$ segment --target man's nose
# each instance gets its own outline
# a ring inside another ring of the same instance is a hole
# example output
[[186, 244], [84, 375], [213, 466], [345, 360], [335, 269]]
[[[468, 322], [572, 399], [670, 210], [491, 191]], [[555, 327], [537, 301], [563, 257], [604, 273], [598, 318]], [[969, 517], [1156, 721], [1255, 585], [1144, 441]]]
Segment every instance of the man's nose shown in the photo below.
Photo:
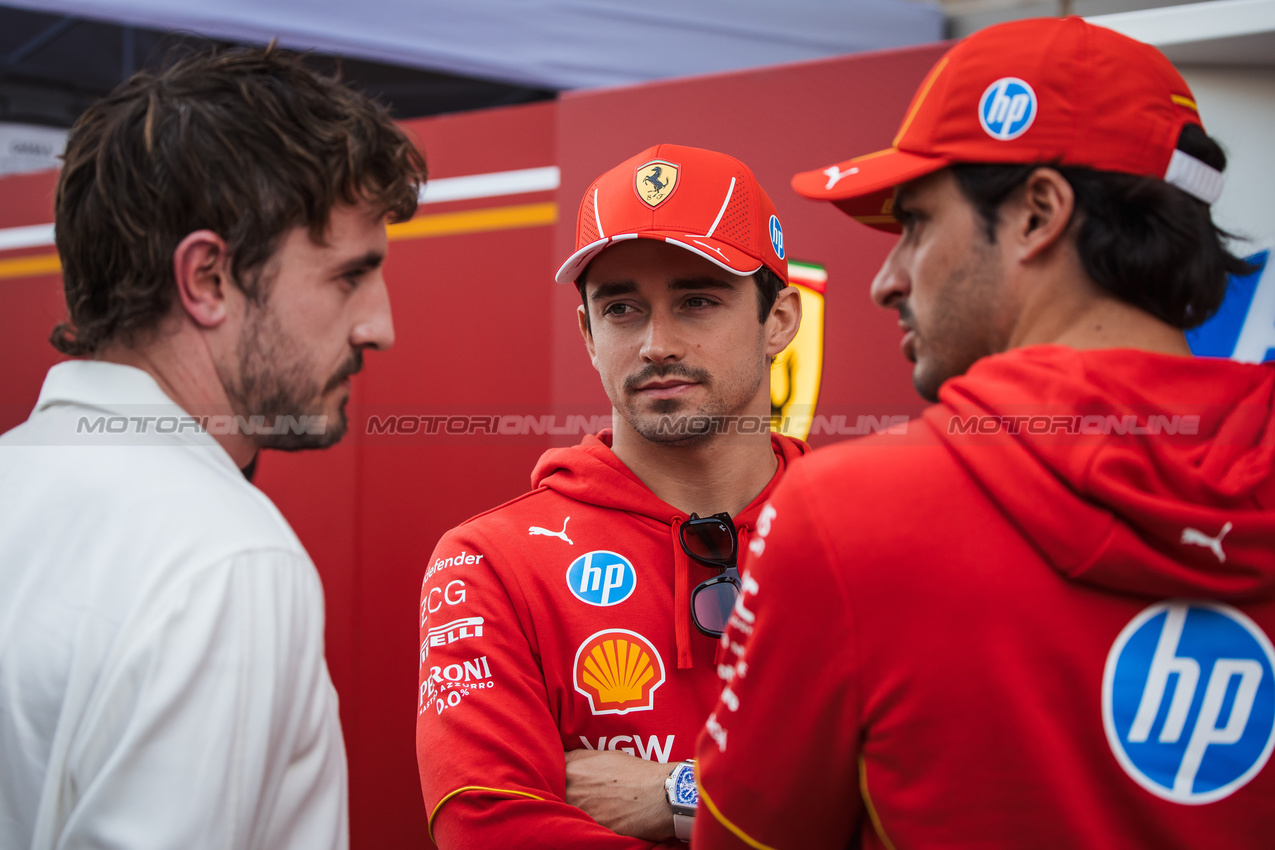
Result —
[[663, 363], [682, 359], [685, 353], [685, 345], [676, 322], [663, 311], [654, 311], [647, 323], [641, 349], [641, 355], [643, 359], [653, 363]]
[[904, 262], [905, 252], [899, 242], [892, 249], [872, 282], [870, 292], [872, 300], [880, 307], [891, 308], [898, 299], [908, 297], [911, 291], [910, 278]]
[[392, 316], [387, 287], [382, 273], [378, 268], [372, 279], [364, 281], [359, 290], [360, 300], [355, 324], [352, 329], [350, 342], [353, 347], [370, 347], [379, 350], [385, 350], [391, 347], [395, 340]]

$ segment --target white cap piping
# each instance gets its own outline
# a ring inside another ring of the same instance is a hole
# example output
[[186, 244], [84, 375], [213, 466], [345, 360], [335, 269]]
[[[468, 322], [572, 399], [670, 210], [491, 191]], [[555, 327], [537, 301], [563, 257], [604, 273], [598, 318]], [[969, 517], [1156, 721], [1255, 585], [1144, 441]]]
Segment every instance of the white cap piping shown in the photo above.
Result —
[[741, 271], [730, 266], [721, 259], [705, 251], [674, 238], [666, 236], [665, 241], [678, 246], [703, 257], [718, 266], [738, 276], [747, 276], [755, 273], [765, 264], [760, 264], [755, 268], [745, 271]]
[[598, 211], [598, 189], [595, 187], [593, 198], [594, 216], [599, 238], [605, 237], [605, 236]]
[[736, 184], [736, 178], [732, 176], [726, 197], [713, 223], [705, 235], [705, 237], [711, 237], [715, 231], [733, 195], [733, 191]]

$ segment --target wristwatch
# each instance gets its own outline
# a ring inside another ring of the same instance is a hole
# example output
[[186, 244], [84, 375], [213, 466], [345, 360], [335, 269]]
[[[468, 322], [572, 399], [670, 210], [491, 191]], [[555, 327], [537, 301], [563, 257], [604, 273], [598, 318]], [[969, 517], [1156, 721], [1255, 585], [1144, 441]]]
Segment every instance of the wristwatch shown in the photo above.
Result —
[[665, 781], [665, 788], [673, 817], [676, 837], [686, 843], [690, 840], [699, 798], [694, 771], [695, 760], [688, 760], [679, 763], [672, 771]]

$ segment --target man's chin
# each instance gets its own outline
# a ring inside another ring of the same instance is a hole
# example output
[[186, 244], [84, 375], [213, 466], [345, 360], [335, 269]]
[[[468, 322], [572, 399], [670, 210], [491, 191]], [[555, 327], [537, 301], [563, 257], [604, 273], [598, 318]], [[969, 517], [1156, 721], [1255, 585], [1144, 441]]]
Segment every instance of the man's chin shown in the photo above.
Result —
[[694, 415], [687, 409], [691, 406], [683, 399], [658, 399], [650, 401], [646, 406], [648, 414], [658, 416], [677, 416]]
[[918, 362], [914, 366], [912, 373], [912, 380], [916, 391], [922, 398], [931, 403], [936, 403], [938, 399], [938, 390], [944, 379], [937, 376], [931, 371], [927, 369], [923, 363]]
[[716, 436], [721, 431], [720, 424], [715, 417], [677, 401], [670, 407], [661, 402], [641, 412], [629, 410], [621, 413], [632, 430], [648, 441], [668, 446], [688, 446], [700, 444]]
[[943, 384], [949, 380], [964, 375], [979, 358], [973, 358], [967, 363], [959, 362], [955, 364], [948, 362], [937, 364], [930, 358], [920, 358], [914, 367], [912, 375], [914, 389], [927, 401], [936, 404], [939, 400], [939, 392]]
[[254, 434], [254, 442], [258, 448], [282, 451], [299, 451], [328, 448], [339, 442], [348, 432], [348, 420], [343, 403], [335, 411], [315, 414], [281, 415], [274, 420], [274, 426], [268, 433]]

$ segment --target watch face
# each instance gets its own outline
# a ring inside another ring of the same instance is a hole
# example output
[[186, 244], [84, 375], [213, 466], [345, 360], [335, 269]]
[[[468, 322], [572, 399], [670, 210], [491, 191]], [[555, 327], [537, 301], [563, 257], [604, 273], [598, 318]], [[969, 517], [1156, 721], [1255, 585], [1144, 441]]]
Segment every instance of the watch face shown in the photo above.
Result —
[[698, 805], [698, 790], [695, 782], [694, 771], [690, 764], [679, 768], [675, 777], [673, 790], [674, 802], [678, 805], [694, 807]]

